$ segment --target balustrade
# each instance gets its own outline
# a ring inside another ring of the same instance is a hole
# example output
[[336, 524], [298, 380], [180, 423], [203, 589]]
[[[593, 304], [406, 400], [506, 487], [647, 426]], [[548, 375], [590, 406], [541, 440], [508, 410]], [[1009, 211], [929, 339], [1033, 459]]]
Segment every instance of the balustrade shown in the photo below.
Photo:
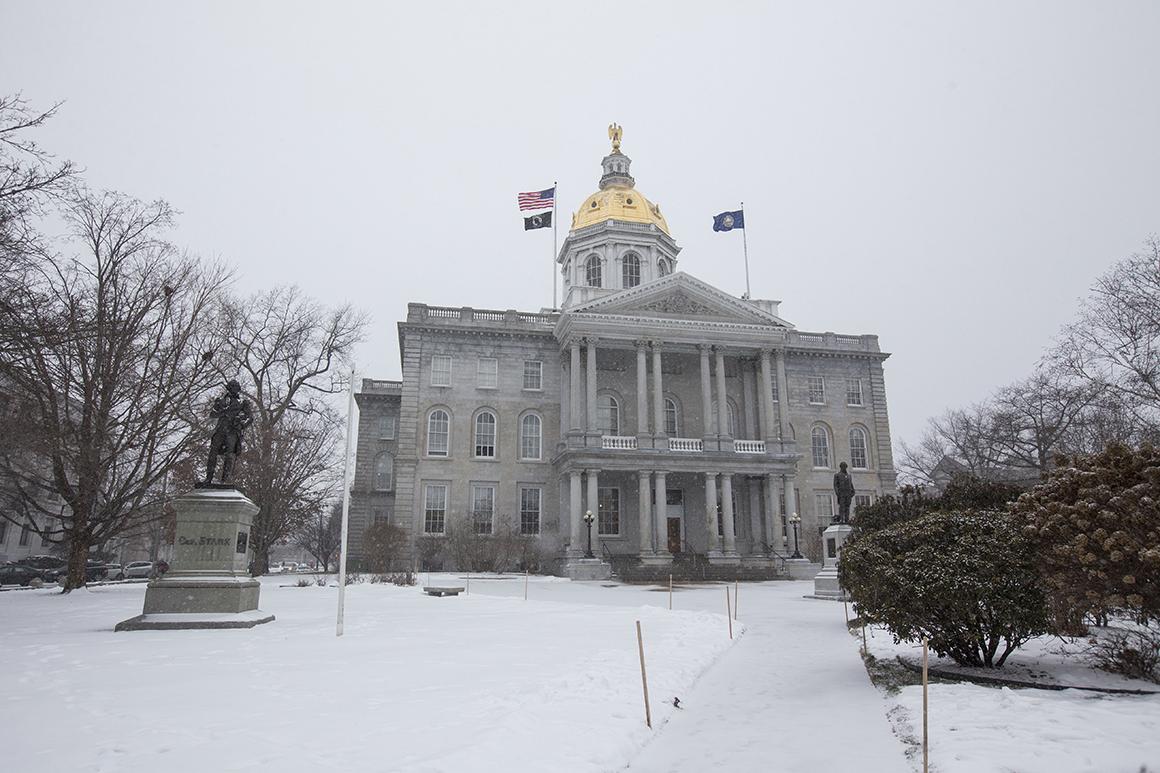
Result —
[[637, 449], [637, 437], [633, 436], [624, 436], [602, 435], [602, 448], [616, 450], [633, 450]]
[[668, 438], [668, 444], [669, 450], [675, 452], [703, 452], [703, 439], [697, 438]]

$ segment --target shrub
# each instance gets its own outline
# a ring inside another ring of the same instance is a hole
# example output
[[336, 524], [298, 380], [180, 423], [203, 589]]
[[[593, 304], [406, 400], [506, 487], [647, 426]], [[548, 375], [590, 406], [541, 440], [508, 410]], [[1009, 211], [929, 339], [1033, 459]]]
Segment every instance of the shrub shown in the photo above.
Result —
[[298, 578], [296, 583], [296, 587], [309, 587], [314, 585], [314, 581], [309, 578]]
[[404, 530], [386, 521], [381, 520], [373, 523], [364, 531], [363, 542], [363, 564], [371, 573], [381, 573], [389, 571], [403, 557], [407, 544], [407, 536]]
[[856, 508], [852, 522], [855, 534], [878, 530], [922, 515], [926, 510], [929, 501], [923, 497], [919, 490], [904, 488], [901, 499], [888, 494], [867, 505], [863, 505]]
[[1100, 636], [1092, 639], [1088, 651], [1088, 656], [1097, 668], [1132, 678], [1144, 679], [1160, 683], [1160, 630], [1153, 628], [1141, 628], [1133, 630], [1115, 629], [1103, 632]]
[[1114, 443], [1098, 454], [1070, 459], [1060, 457], [1046, 481], [1018, 499], [1012, 510], [1037, 548], [1038, 564], [1060, 630], [1076, 631], [1088, 613], [1099, 617], [1121, 609], [1143, 622], [1160, 619], [1160, 452], [1148, 444], [1136, 450]]
[[1039, 588], [1029, 542], [1020, 532], [1010, 517], [1002, 514], [954, 511], [929, 513], [854, 537], [844, 545], [839, 564], [840, 582], [854, 600], [858, 613], [868, 622], [883, 624], [897, 640], [918, 641], [925, 637], [936, 654], [949, 657], [962, 665], [999, 667], [1020, 644], [1048, 630], [1043, 597]]

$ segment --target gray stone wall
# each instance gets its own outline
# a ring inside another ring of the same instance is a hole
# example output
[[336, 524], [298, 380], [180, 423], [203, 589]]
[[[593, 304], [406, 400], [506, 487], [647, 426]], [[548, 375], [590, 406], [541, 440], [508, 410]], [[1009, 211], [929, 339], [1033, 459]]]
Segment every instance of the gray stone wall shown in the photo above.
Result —
[[[356, 394], [359, 418], [357, 432], [356, 457], [349, 516], [348, 552], [355, 561], [363, 559], [362, 545], [364, 531], [378, 518], [399, 525], [395, 512], [395, 503], [398, 474], [398, 453], [400, 430], [400, 383], [390, 381], [374, 381], [364, 380], [361, 391]], [[386, 489], [380, 489], [376, 484], [374, 472], [376, 461], [383, 454], [388, 454], [395, 462], [391, 485]], [[394, 418], [394, 432], [387, 436], [381, 431], [383, 417]]]

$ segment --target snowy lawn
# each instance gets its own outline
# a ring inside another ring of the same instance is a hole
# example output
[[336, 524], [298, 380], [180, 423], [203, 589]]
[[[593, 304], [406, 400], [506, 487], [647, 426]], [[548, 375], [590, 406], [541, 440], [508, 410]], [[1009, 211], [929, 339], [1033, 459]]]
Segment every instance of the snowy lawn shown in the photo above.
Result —
[[[0, 674], [11, 702], [0, 723], [5, 769], [45, 771], [315, 771], [601, 771], [622, 768], [652, 735], [644, 721], [634, 620], [643, 623], [655, 728], [676, 709], [659, 698], [688, 692], [708, 665], [730, 647], [724, 614], [664, 609], [661, 595], [635, 595], [633, 606], [587, 604], [609, 590], [533, 578], [531, 600], [523, 602], [523, 579], [472, 581], [472, 595], [432, 599], [418, 589], [365, 584], [348, 587], [345, 636], [333, 635], [337, 588], [285, 587], [297, 578], [279, 575], [263, 580], [261, 608], [278, 616], [276, 621], [247, 631], [111, 632], [114, 623], [140, 613], [144, 586], [104, 586], [63, 596], [52, 590], [0, 593]], [[540, 600], [556, 585], [570, 586], [569, 603]], [[437, 585], [461, 580], [435, 576]]]
[[[1160, 771], [1160, 695], [1146, 696], [1105, 694], [1075, 690], [1056, 691], [986, 686], [967, 683], [932, 683], [929, 687], [929, 727], [931, 768], [941, 773], [1116, 773], [1138, 773], [1143, 765], [1153, 772]], [[1160, 690], [1160, 686], [1088, 668], [1078, 656], [1081, 644], [1042, 636], [1011, 655], [1003, 669], [966, 669], [932, 655], [932, 665], [951, 670], [1058, 684], [1152, 690]], [[897, 733], [914, 744], [921, 741], [922, 703], [921, 686], [911, 685], [891, 697], [891, 718]], [[868, 648], [875, 657], [889, 661], [900, 655], [915, 663], [921, 663], [921, 645], [896, 644], [884, 629], [868, 628]], [[920, 751], [913, 758], [921, 769]]]

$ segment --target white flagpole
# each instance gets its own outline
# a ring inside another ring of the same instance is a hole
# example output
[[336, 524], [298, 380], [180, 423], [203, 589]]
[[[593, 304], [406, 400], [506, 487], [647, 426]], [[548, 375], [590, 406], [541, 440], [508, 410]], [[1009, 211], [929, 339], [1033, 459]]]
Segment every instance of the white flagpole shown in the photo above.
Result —
[[551, 264], [552, 270], [552, 288], [553, 296], [552, 309], [556, 311], [557, 305], [557, 284], [555, 264], [557, 256], [557, 227], [556, 206], [558, 181], [554, 181], [553, 186], [553, 205], [552, 216], [553, 238], [553, 248]]
[[345, 588], [349, 526], [349, 504], [352, 472], [352, 467], [350, 457], [351, 453], [355, 406], [354, 395], [354, 385], [355, 373], [352, 367], [348, 389], [348, 411], [345, 446], [340, 554], [337, 620], [336, 625], [336, 637], [343, 636], [344, 616]]
[[743, 246], [745, 265], [746, 287], [746, 297], [747, 299], [751, 298], [750, 280], [747, 247], [746, 230], [746, 225], [744, 222], [744, 205], [742, 201], [740, 208], [742, 215]]

